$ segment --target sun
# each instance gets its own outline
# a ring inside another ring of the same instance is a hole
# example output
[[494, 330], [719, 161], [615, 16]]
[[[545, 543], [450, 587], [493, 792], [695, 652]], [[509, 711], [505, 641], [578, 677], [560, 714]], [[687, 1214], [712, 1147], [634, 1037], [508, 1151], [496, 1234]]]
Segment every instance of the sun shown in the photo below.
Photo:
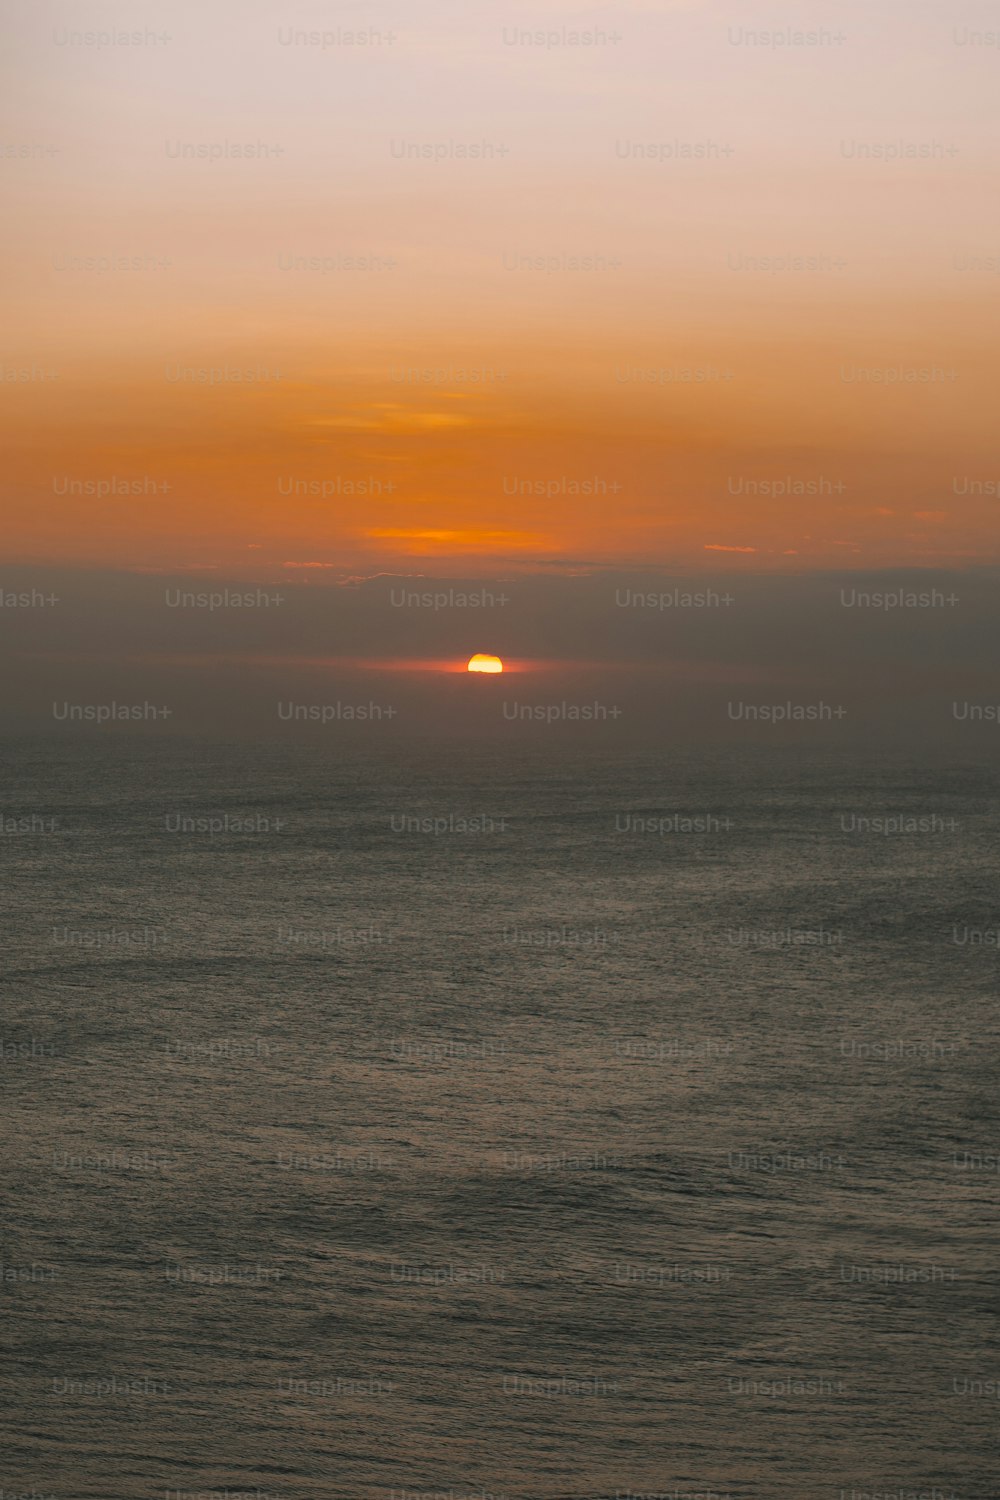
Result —
[[499, 657], [487, 654], [477, 653], [470, 658], [467, 665], [468, 672], [494, 674], [504, 672], [503, 663]]

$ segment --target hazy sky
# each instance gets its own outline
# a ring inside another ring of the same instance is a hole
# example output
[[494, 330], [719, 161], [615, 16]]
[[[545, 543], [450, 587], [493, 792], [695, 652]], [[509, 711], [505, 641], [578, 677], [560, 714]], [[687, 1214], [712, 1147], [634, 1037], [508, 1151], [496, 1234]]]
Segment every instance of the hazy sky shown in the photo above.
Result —
[[[997, 497], [962, 490], [994, 478], [999, 240], [995, 182], [998, 48], [972, 43], [997, 17], [988, 4], [772, 5], [669, 3], [590, 8], [567, 4], [276, 5], [252, 0], [109, 7], [27, 0], [8, 11], [4, 173], [14, 209], [4, 249], [4, 283], [14, 302], [4, 342], [2, 395], [14, 453], [5, 480], [10, 558], [248, 572], [311, 561], [356, 571], [564, 559], [715, 566], [705, 548], [736, 547], [765, 567], [951, 562], [997, 556]], [[91, 499], [61, 488], [90, 479], [170, 487]], [[818, 493], [753, 495], [747, 482], [814, 484]], [[247, 143], [267, 155], [217, 158]], [[451, 159], [472, 146], [487, 157]]]
[[[1000, 559], [996, 422], [1000, 264], [996, 11], [987, 3], [771, 6], [669, 0], [595, 8], [562, 3], [281, 4], [250, 0], [99, 6], [26, 0], [7, 7], [2, 144], [9, 227], [1, 255], [9, 309], [1, 357], [5, 587], [50, 587], [75, 605], [2, 616], [27, 707], [61, 651], [72, 657], [190, 672], [190, 653], [237, 655], [330, 662], [457, 661], [482, 648], [540, 662], [658, 664], [679, 682], [711, 671], [786, 680], [802, 640], [824, 661], [819, 623], [830, 586], [854, 570], [933, 569], [967, 601]], [[790, 574], [759, 630], [734, 609], [636, 616], [605, 601], [638, 575], [733, 585]], [[968, 602], [937, 614], [904, 608], [850, 668], [865, 693], [900, 661], [909, 674], [933, 672], [940, 641], [967, 651]], [[511, 581], [511, 602], [480, 627], [473, 610], [368, 607], [393, 580]], [[165, 609], [168, 580], [180, 587], [281, 586], [289, 602], [267, 613]]]

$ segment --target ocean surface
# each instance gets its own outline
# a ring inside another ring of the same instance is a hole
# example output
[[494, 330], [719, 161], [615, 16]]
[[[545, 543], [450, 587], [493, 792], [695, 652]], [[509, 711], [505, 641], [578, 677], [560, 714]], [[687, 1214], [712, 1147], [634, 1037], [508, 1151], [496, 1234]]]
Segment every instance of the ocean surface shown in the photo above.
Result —
[[172, 1500], [212, 1491], [296, 1500], [619, 1500], [639, 1496], [853, 1500], [876, 1492], [983, 1500], [1000, 1494], [997, 1303], [998, 815], [992, 769], [811, 760], [807, 755], [548, 757], [478, 748], [369, 755], [318, 746], [227, 747], [108, 736], [7, 744], [3, 835], [5, 957], [0, 1008], [3, 1156], [0, 1490], [82, 1500]]

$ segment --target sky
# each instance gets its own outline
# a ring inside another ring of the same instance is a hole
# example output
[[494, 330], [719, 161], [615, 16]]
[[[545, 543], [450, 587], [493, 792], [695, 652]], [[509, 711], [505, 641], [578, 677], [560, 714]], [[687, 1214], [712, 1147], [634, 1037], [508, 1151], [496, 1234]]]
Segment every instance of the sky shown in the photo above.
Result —
[[[997, 35], [995, 8], [977, 2], [769, 6], [676, 0], [598, 7], [561, 3], [281, 4], [250, 0], [84, 7], [70, 0], [17, 0], [6, 9], [1, 146], [10, 228], [1, 251], [8, 306], [0, 364], [4, 465], [1, 587], [46, 588], [88, 604], [4, 616], [5, 650], [29, 681], [40, 635], [51, 653], [124, 663], [134, 642], [146, 642], [150, 671], [189, 649], [211, 655], [218, 622], [188, 610], [147, 617], [144, 590], [274, 587], [296, 604], [226, 615], [232, 655], [360, 663], [449, 662], [500, 647], [526, 661], [642, 668], [648, 636], [608, 625], [602, 600], [625, 580], [755, 589], [766, 578], [783, 625], [755, 664], [780, 685], [803, 604], [849, 574], [892, 580], [925, 569], [977, 600], [1000, 558], [995, 393], [998, 360]], [[469, 607], [359, 609], [388, 579], [416, 588], [511, 585], [513, 603], [483, 632]], [[711, 618], [718, 670], [737, 672], [744, 646], [730, 606]], [[941, 624], [906, 607], [896, 652], [925, 670], [924, 634]], [[686, 612], [685, 660], [697, 659], [709, 612]], [[105, 603], [114, 597], [118, 627], [102, 646]], [[325, 618], [327, 640], [303, 622]]]

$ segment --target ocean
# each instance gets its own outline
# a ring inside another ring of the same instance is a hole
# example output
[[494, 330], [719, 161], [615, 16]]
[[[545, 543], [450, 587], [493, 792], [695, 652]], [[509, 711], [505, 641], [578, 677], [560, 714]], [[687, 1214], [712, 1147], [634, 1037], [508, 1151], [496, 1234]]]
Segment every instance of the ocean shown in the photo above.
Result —
[[363, 752], [314, 743], [230, 746], [106, 734], [8, 742], [2, 847], [7, 911], [0, 1033], [5, 1196], [0, 1236], [3, 1335], [0, 1491], [73, 1500], [185, 1500], [208, 1492], [286, 1500], [735, 1500], [996, 1497], [997, 1361], [997, 815], [992, 767], [812, 758], [806, 751], [608, 755], [462, 747]]

